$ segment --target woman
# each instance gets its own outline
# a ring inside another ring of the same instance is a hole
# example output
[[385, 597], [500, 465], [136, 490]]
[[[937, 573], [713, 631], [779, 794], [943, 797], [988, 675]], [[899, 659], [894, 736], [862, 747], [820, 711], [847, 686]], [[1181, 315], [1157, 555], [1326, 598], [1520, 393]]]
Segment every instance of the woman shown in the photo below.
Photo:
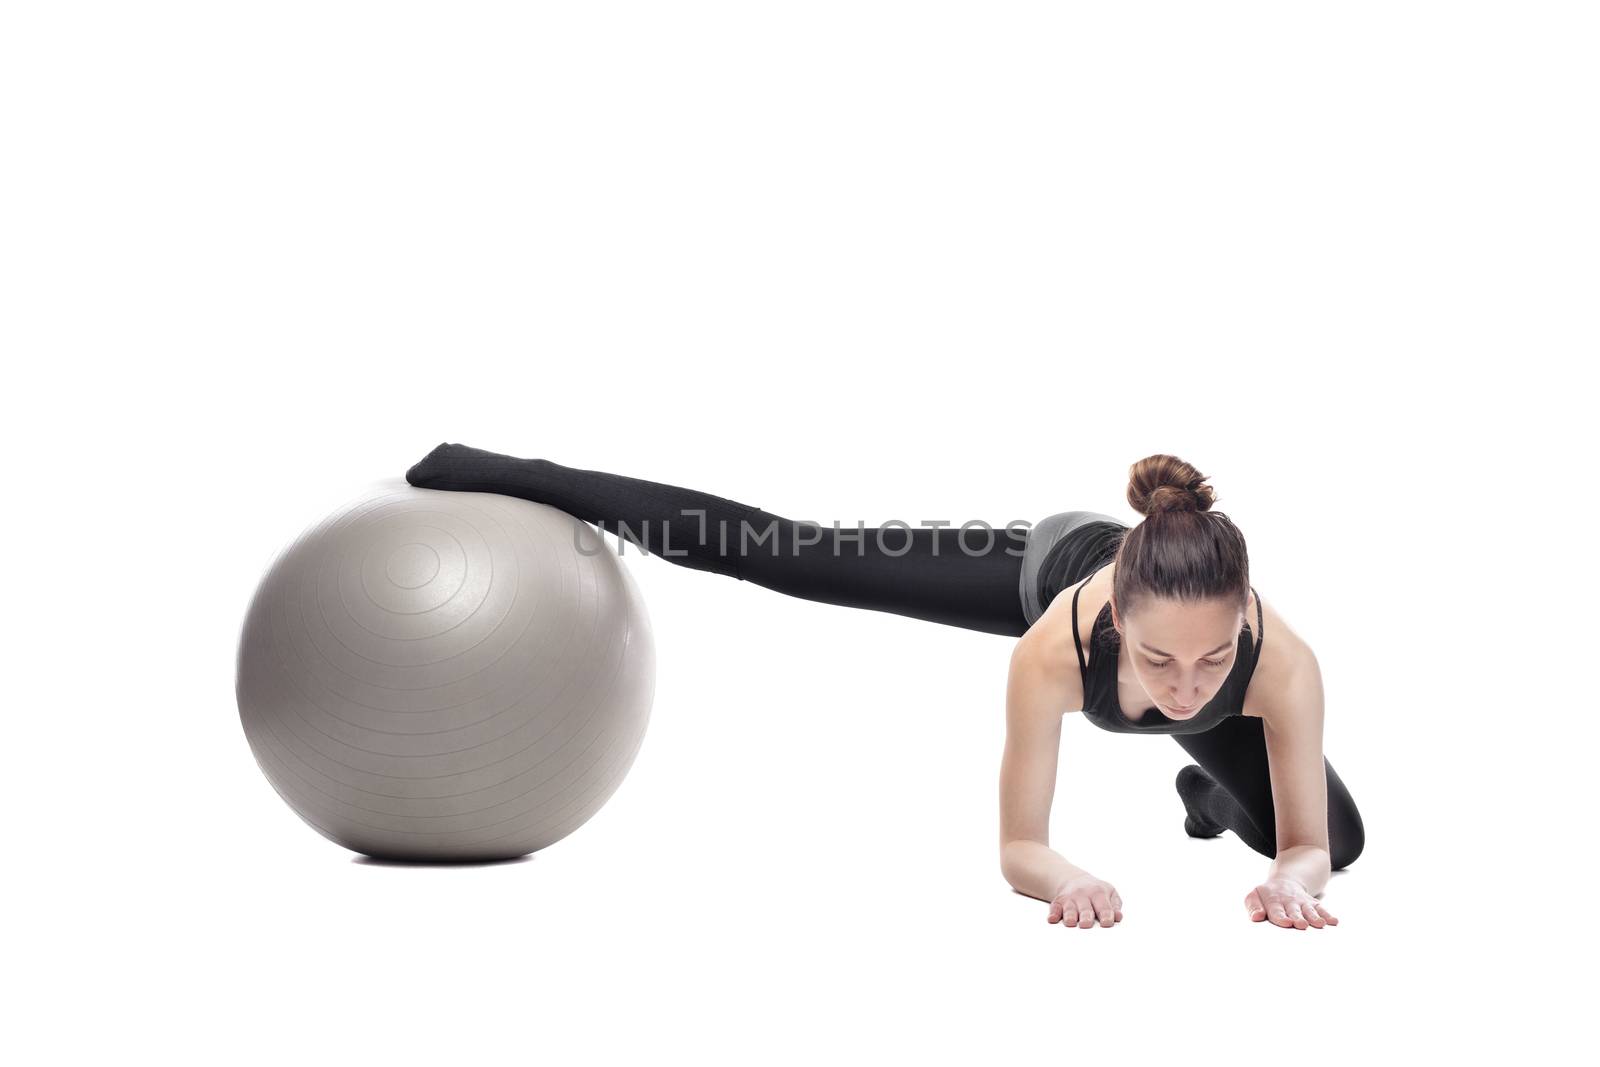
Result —
[[1338, 921], [1318, 899], [1332, 870], [1349, 866], [1364, 846], [1363, 823], [1348, 791], [1321, 753], [1323, 693], [1315, 654], [1251, 587], [1245, 539], [1225, 514], [1209, 510], [1216, 496], [1196, 469], [1171, 455], [1152, 455], [1132, 465], [1127, 500], [1146, 519], [1130, 529], [1109, 516], [1080, 510], [1055, 514], [1029, 529], [975, 536], [971, 527], [892, 525], [877, 529], [830, 530], [699, 491], [442, 443], [407, 472], [408, 483], [423, 488], [501, 493], [552, 505], [681, 565], [722, 574], [806, 599], [885, 612], [1019, 638], [1012, 654], [1007, 694], [1007, 734], [1000, 779], [1002, 871], [1017, 891], [1051, 903], [1047, 921], [1074, 928], [1111, 927], [1123, 917], [1115, 886], [1070, 863], [1047, 844], [1063, 713], [1079, 710], [1103, 730], [1171, 734], [1196, 762], [1181, 769], [1176, 780], [1189, 835], [1209, 838], [1228, 830], [1273, 861], [1266, 878], [1243, 898], [1250, 918], [1290, 929], [1322, 928]]

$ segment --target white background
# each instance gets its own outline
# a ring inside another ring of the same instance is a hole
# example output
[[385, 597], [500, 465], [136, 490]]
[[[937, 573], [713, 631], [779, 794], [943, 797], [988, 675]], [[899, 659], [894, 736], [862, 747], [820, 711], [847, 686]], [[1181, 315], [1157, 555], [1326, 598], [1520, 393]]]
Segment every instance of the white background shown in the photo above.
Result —
[[[951, 1062], [1183, 1057], [1192, 1062], [1355, 1062], [1373, 1052], [1486, 1056], [1564, 1048], [1585, 1025], [1592, 940], [1594, 715], [1592, 392], [1576, 378], [1596, 349], [1595, 22], [1583, 4], [332, 3], [13, 4], [0, 23], [0, 294], [7, 383], [6, 811], [8, 1046], [36, 1064], [156, 1054], [165, 1062]], [[630, 776], [589, 825], [529, 860], [477, 868], [410, 868], [362, 862], [303, 826], [257, 772], [232, 704], [237, 628], [263, 568], [303, 527], [445, 440], [703, 489], [814, 522], [1028, 519], [1078, 507], [1134, 518], [1123, 497], [1131, 463], [1167, 451], [1198, 465], [1249, 539], [1255, 585], [1319, 652], [1329, 704], [1325, 746], [1367, 822], [1366, 853], [1326, 891], [1338, 928], [1300, 932], [1247, 922], [1242, 900], [1269, 865], [1235, 838], [1188, 840], [1171, 778], [1186, 760], [1170, 738], [1115, 736], [1068, 716], [1051, 844], [1120, 888], [1126, 919], [1114, 930], [1062, 930], [999, 875], [996, 796], [1009, 639], [803, 601], [633, 554], [626, 560], [651, 606], [661, 667], [650, 732]]]

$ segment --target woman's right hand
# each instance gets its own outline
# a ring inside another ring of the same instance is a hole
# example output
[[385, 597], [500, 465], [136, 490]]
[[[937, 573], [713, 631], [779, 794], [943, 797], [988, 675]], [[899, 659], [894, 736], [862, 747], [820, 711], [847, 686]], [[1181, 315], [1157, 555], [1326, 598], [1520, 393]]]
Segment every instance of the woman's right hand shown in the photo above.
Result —
[[1116, 889], [1108, 882], [1086, 873], [1070, 879], [1059, 888], [1052, 900], [1048, 920], [1052, 923], [1060, 922], [1063, 927], [1091, 928], [1097, 924], [1109, 928], [1122, 919], [1122, 901]]

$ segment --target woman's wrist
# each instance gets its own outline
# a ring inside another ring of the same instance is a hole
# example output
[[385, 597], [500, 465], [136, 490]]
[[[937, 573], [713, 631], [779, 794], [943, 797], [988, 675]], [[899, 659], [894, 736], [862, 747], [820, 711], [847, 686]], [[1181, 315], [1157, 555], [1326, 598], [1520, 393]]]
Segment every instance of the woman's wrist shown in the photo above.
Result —
[[1309, 895], [1315, 896], [1325, 887], [1331, 874], [1330, 859], [1327, 851], [1317, 846], [1301, 845], [1280, 851], [1269, 868], [1268, 879], [1292, 882], [1300, 887]]

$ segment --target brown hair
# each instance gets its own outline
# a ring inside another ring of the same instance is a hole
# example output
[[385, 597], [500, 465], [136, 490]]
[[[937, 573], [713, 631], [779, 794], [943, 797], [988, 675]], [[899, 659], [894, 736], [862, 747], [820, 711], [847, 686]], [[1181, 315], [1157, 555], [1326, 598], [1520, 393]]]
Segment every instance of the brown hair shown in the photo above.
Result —
[[1244, 537], [1226, 514], [1211, 510], [1217, 494], [1197, 469], [1174, 456], [1156, 453], [1131, 465], [1127, 501], [1146, 518], [1124, 535], [1117, 553], [1112, 593], [1120, 616], [1126, 617], [1154, 597], [1191, 601], [1214, 599], [1236, 601], [1243, 612], [1249, 600], [1249, 559]]

